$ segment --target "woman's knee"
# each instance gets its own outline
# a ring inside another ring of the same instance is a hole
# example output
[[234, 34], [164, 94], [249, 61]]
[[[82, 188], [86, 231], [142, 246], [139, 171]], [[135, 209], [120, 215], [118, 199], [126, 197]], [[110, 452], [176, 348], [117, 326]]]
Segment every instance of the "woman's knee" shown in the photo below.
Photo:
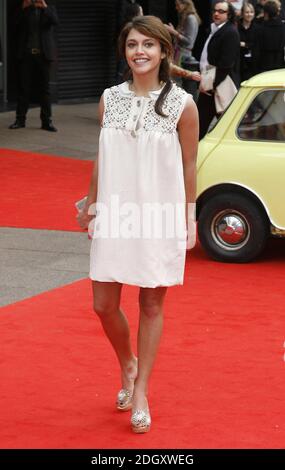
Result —
[[112, 314], [117, 312], [118, 310], [118, 305], [113, 302], [112, 302], [108, 299], [105, 300], [99, 299], [98, 300], [94, 299], [93, 306], [94, 312], [100, 317], [105, 317]]
[[150, 318], [154, 318], [160, 315], [162, 315], [163, 311], [163, 304], [167, 288], [161, 287], [153, 290], [151, 289], [141, 289], [139, 298], [140, 310], [146, 317]]
[[152, 299], [143, 299], [145, 300], [140, 300], [140, 310], [142, 314], [151, 319], [151, 318], [155, 318], [162, 314], [162, 307], [161, 303], [159, 303]]
[[121, 285], [117, 283], [105, 283], [101, 282], [93, 281], [92, 285], [93, 289], [93, 307], [96, 314], [101, 317], [106, 317], [106, 316], [117, 312], [119, 308], [120, 302]]

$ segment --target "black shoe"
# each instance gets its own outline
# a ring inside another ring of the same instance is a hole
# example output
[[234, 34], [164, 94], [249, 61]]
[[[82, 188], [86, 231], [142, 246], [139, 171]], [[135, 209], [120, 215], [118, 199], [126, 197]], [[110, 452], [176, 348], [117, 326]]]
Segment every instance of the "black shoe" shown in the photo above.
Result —
[[46, 123], [42, 123], [42, 125], [41, 129], [52, 132], [57, 132], [57, 128], [55, 128], [53, 124], [50, 122]]
[[9, 129], [14, 129], [25, 128], [25, 122], [22, 122], [18, 120], [17, 119], [14, 123], [9, 126]]

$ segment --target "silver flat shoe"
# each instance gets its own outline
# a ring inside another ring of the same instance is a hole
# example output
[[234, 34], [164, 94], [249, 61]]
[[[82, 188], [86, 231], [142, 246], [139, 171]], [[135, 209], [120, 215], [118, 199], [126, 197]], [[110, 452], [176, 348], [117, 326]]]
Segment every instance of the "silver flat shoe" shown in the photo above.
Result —
[[150, 431], [151, 421], [151, 419], [150, 414], [148, 409], [143, 410], [141, 409], [137, 409], [132, 413], [131, 420], [131, 425], [133, 432], [138, 433], [145, 433]]

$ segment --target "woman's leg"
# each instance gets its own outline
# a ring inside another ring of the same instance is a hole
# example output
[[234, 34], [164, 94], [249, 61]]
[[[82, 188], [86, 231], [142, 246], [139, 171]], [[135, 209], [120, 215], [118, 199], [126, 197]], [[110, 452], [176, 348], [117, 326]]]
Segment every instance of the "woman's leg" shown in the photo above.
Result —
[[120, 307], [120, 303], [122, 284], [111, 282], [102, 282], [92, 281], [93, 291], [94, 309], [99, 317], [105, 332], [114, 349], [120, 363], [122, 374], [122, 387], [131, 391], [132, 393], [134, 380], [137, 372], [137, 363], [131, 347], [129, 325], [126, 317]]
[[140, 319], [138, 335], [138, 375], [135, 384], [133, 403], [133, 412], [137, 409], [145, 409], [147, 404], [146, 399], [148, 388], [148, 382], [154, 364], [161, 336], [163, 324], [163, 304], [167, 288], [168, 287], [159, 287], [157, 288], [141, 288], [140, 291], [139, 301], [140, 305]]

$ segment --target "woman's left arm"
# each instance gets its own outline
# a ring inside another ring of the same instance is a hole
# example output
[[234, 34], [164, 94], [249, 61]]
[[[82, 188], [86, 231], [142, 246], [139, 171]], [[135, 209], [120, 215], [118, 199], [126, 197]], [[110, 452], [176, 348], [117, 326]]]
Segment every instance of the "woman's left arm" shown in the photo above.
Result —
[[195, 245], [196, 227], [195, 223], [196, 217], [195, 218], [196, 198], [196, 164], [199, 136], [199, 121], [197, 108], [195, 103], [191, 97], [188, 97], [185, 107], [178, 123], [178, 132], [182, 152], [184, 180], [186, 199], [186, 218], [188, 237], [187, 248], [191, 248]]
[[179, 42], [180, 45], [188, 48], [191, 50], [193, 49], [198, 33], [198, 29], [199, 27], [198, 22], [195, 16], [196, 15], [190, 14], [186, 19], [183, 30]]

